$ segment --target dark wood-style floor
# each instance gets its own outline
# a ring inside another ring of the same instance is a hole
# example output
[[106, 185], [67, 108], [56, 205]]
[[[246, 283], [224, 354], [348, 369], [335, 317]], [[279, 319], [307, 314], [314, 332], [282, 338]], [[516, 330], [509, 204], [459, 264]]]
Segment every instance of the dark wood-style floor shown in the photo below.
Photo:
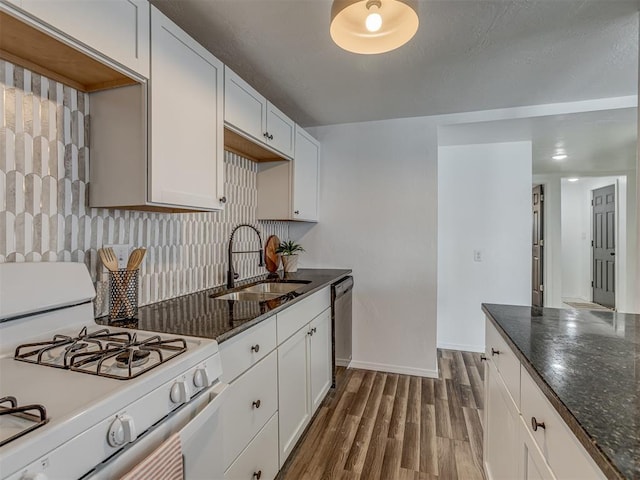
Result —
[[326, 479], [399, 480], [463, 479], [468, 480], [483, 479], [482, 450], [483, 371], [479, 354], [445, 350], [439, 350], [438, 355], [440, 378], [433, 379], [353, 369], [339, 371], [338, 387], [329, 393], [307, 431], [279, 474], [278, 480]]

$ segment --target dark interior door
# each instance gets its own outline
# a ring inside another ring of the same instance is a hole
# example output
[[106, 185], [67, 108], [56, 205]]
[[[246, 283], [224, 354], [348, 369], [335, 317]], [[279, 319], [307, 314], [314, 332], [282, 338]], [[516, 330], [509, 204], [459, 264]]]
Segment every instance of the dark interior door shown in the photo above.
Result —
[[538, 185], [533, 188], [532, 196], [533, 210], [533, 226], [532, 231], [533, 235], [532, 246], [532, 305], [543, 307], [543, 253], [544, 243], [543, 234], [544, 230], [543, 215], [543, 204], [544, 198], [542, 185]]
[[593, 246], [592, 250], [593, 266], [593, 302], [611, 308], [615, 308], [615, 185], [593, 190], [592, 206], [593, 210]]

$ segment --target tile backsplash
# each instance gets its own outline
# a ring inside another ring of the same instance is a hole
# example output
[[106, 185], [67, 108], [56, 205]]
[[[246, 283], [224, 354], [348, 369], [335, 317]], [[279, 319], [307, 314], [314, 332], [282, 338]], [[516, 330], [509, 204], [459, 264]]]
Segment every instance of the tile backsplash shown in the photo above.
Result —
[[[171, 214], [92, 208], [88, 206], [90, 155], [90, 96], [11, 63], [0, 60], [0, 262], [72, 261], [86, 264], [97, 288], [96, 311], [100, 315], [107, 311], [107, 276], [98, 258], [97, 249], [106, 244], [128, 244], [147, 247], [147, 255], [141, 269], [140, 286], [140, 305], [148, 304], [225, 283], [227, 241], [233, 227], [240, 223], [252, 223], [262, 232], [263, 242], [273, 233], [284, 239], [288, 238], [288, 223], [256, 221], [257, 193], [257, 164], [235, 154], [225, 151], [225, 196], [229, 199], [223, 212]], [[234, 266], [242, 278], [258, 275], [265, 270], [258, 266], [257, 254], [234, 255]], [[238, 232], [237, 250], [255, 250], [257, 242], [248, 228]]]

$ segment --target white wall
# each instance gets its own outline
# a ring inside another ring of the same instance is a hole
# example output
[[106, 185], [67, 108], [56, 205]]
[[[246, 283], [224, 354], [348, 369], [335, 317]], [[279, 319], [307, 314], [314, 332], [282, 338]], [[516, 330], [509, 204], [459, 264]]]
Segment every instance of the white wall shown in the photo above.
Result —
[[[472, 351], [484, 351], [484, 315], [481, 311], [481, 303], [499, 303], [525, 305], [531, 305], [531, 232], [532, 224], [531, 201], [532, 169], [532, 142], [511, 142], [488, 144], [442, 147], [438, 148], [438, 266], [437, 341], [438, 347]], [[474, 251], [480, 252], [480, 261], [474, 260]]]
[[300, 259], [302, 267], [351, 267], [354, 271], [355, 282], [354, 297], [353, 366], [427, 376], [436, 376], [437, 366], [436, 338], [437, 322], [437, 152], [439, 128], [447, 125], [630, 107], [637, 104], [637, 96], [616, 98], [448, 115], [335, 125], [309, 129], [322, 142], [321, 159], [320, 223], [316, 224], [295, 223], [290, 226], [291, 238], [302, 242], [307, 251]]
[[436, 151], [436, 127], [427, 118], [362, 123], [316, 128], [313, 132], [322, 144], [320, 209], [321, 220], [315, 227], [296, 225], [291, 227], [291, 234], [303, 244], [307, 253], [300, 258], [303, 265], [346, 267], [353, 268], [355, 278], [353, 320], [353, 366], [365, 368], [427, 376], [437, 375], [435, 342], [436, 334], [435, 314], [436, 304], [436, 204], [437, 200]]

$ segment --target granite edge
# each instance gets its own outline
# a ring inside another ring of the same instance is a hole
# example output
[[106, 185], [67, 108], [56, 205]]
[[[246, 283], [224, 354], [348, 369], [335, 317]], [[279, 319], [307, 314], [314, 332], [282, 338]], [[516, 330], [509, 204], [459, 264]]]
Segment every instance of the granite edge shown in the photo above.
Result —
[[341, 273], [329, 280], [316, 286], [316, 287], [268, 312], [265, 313], [251, 320], [246, 322], [241, 325], [218, 336], [215, 340], [220, 344], [238, 335], [273, 316], [281, 312], [285, 309], [310, 296], [340, 279], [352, 274], [352, 269], [346, 269], [344, 270], [340, 270]]
[[596, 464], [600, 468], [607, 479], [612, 480], [626, 480], [627, 478], [613, 463], [609, 457], [602, 450], [595, 440], [585, 429], [558, 396], [555, 392], [546, 382], [526, 356], [515, 344], [499, 324], [487, 307], [487, 304], [482, 303], [482, 310], [487, 316], [503, 338], [524, 366], [536, 384], [581, 444], [589, 454]]

